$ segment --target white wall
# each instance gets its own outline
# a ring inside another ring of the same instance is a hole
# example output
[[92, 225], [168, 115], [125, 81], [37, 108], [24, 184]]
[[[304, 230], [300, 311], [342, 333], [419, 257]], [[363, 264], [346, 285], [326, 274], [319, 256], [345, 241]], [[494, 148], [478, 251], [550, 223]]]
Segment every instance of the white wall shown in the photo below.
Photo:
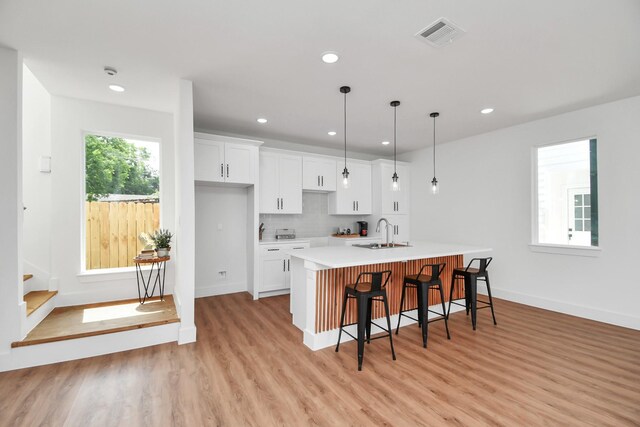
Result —
[[40, 157], [45, 156], [51, 156], [51, 97], [49, 93], [28, 68], [24, 65], [23, 84], [23, 175], [23, 203], [28, 208], [24, 212], [23, 235], [23, 258], [25, 272], [34, 274], [34, 278], [28, 282], [30, 289], [48, 289], [51, 267], [51, 174], [40, 172]]
[[[628, 271], [640, 258], [640, 232], [638, 187], [640, 183], [640, 143], [640, 97], [635, 97], [439, 145], [437, 149], [437, 177], [441, 185], [439, 196], [431, 196], [428, 185], [433, 173], [430, 148], [406, 154], [401, 157], [412, 163], [412, 239], [456, 242], [493, 247], [495, 260], [491, 267], [492, 290], [496, 296], [567, 313], [640, 329], [640, 318], [637, 302], [640, 298], [639, 280]], [[598, 174], [601, 253], [599, 257], [589, 257], [532, 252], [528, 246], [531, 241], [532, 191], [531, 157], [533, 146], [592, 136], [598, 138]]]
[[[196, 220], [195, 225], [196, 230], [195, 271], [196, 297], [248, 291], [247, 266], [247, 227], [248, 215], [253, 215], [253, 211], [248, 212], [248, 188], [197, 185], [195, 191]], [[220, 275], [219, 271], [227, 271], [225, 276]]]
[[[91, 132], [126, 136], [155, 138], [161, 141], [161, 176], [160, 187], [161, 209], [161, 227], [175, 230], [175, 183], [173, 115], [166, 113], [54, 96], [52, 100], [52, 225], [52, 274], [59, 279], [59, 305], [71, 305], [138, 297], [134, 271], [120, 274], [98, 275], [94, 274], [80, 275], [82, 258], [83, 199], [84, 178], [83, 161], [84, 132]], [[167, 264], [166, 293], [172, 293], [174, 282], [173, 261]]]
[[21, 315], [26, 313], [22, 297], [22, 269], [21, 265], [22, 253], [22, 190], [21, 186], [22, 160], [21, 136], [22, 126], [22, 59], [18, 51], [0, 47], [0, 140], [2, 151], [0, 159], [0, 228], [1, 243], [0, 252], [0, 370], [4, 365], [5, 356], [9, 353], [11, 342], [19, 339]]

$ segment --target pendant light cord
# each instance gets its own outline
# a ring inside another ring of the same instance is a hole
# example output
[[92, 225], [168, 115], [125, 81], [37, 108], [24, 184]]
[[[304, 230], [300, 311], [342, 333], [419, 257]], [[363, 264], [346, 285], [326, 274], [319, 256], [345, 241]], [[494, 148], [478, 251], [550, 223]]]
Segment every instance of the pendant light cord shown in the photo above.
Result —
[[398, 173], [397, 172], [396, 163], [396, 147], [397, 127], [397, 106], [394, 106], [394, 174]]
[[347, 167], [347, 102], [346, 97], [347, 99], [347, 94], [345, 91], [344, 96], [344, 150], [345, 170]]
[[436, 118], [434, 115], [433, 120], [433, 161], [434, 179], [436, 175], [436, 152], [435, 147], [436, 141], [435, 136], [436, 138], [436, 132], [435, 128], [436, 126], [435, 121], [436, 123]]

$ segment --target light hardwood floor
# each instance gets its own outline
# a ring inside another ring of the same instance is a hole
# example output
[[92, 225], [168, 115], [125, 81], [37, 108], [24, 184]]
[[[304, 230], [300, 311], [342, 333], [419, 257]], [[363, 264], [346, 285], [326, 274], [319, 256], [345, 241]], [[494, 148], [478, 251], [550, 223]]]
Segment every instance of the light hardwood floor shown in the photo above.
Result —
[[343, 343], [338, 354], [331, 347], [314, 353], [302, 345], [302, 333], [291, 325], [287, 295], [253, 302], [247, 293], [196, 300], [198, 343], [181, 346], [170, 344], [83, 360], [0, 374], [0, 426], [62, 425], [75, 426], [221, 426], [322, 425], [326, 426], [415, 425], [494, 425], [517, 426], [548, 425], [584, 425], [607, 426], [640, 425], [640, 331], [630, 330], [498, 300], [496, 304], [497, 328], [491, 324], [489, 310], [480, 310], [478, 328], [474, 333], [464, 312], [451, 315], [452, 340], [447, 342], [442, 321], [431, 324], [428, 350], [422, 348], [418, 326], [403, 327], [396, 341], [397, 362], [391, 360], [387, 339], [377, 340], [366, 346], [363, 371], [358, 373], [355, 342]]

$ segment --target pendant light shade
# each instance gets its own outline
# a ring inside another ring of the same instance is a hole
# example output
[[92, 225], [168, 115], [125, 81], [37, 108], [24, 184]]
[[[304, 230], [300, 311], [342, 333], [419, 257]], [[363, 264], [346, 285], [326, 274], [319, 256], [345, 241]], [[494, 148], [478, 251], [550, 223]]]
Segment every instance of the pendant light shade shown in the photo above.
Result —
[[390, 106], [394, 107], [393, 108], [394, 112], [394, 140], [393, 138], [394, 144], [394, 172], [392, 176], [391, 187], [392, 191], [400, 191], [400, 184], [398, 181], [399, 177], [397, 173], [396, 160], [396, 149], [397, 145], [396, 141], [397, 133], [397, 108], [400, 104], [400, 101], [391, 101]]
[[438, 181], [436, 177], [436, 119], [440, 114], [437, 112], [432, 112], [429, 116], [433, 118], [433, 167], [434, 173], [433, 178], [431, 182], [431, 190], [432, 194], [437, 195], [439, 191]]
[[340, 91], [344, 96], [344, 168], [342, 173], [343, 179], [342, 184], [345, 189], [350, 187], [349, 172], [347, 166], [347, 95], [352, 89], [348, 86], [340, 86]]

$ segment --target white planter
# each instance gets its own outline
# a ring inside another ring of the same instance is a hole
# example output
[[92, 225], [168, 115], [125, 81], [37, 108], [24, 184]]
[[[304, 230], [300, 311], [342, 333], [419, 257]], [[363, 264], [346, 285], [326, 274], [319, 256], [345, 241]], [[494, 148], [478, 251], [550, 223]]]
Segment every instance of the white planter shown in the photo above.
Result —
[[164, 257], [169, 256], [170, 248], [157, 248], [156, 251], [158, 257]]

